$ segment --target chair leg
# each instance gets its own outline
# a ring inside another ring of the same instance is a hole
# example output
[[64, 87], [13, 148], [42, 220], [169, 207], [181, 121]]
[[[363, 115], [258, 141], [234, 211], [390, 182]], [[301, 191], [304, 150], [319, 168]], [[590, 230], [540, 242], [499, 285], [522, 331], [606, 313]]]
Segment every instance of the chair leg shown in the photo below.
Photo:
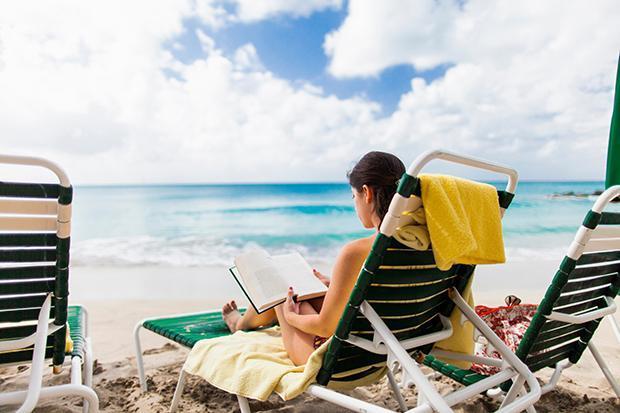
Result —
[[35, 340], [32, 360], [32, 364], [30, 370], [30, 376], [27, 395], [22, 405], [17, 411], [17, 413], [24, 413], [33, 411], [39, 399], [41, 393], [43, 377], [43, 370], [45, 363], [45, 357], [46, 345], [49, 327], [49, 316], [51, 304], [51, 294], [48, 294], [43, 304], [39, 314], [36, 331], [37, 335]]
[[82, 367], [87, 375], [88, 370], [86, 367], [87, 353], [88, 355], [88, 360], [92, 360], [90, 353], [88, 341], [87, 340], [86, 346], [84, 364], [79, 356], [72, 357], [71, 362], [71, 384], [64, 386], [64, 390], [57, 387], [48, 388], [49, 395], [58, 394], [71, 394], [81, 396], [83, 400], [83, 413], [95, 413], [99, 411], [99, 400], [97, 395], [89, 384], [82, 383], [87, 381], [86, 377], [82, 378]]
[[588, 342], [588, 348], [594, 357], [597, 363], [601, 369], [604, 375], [611, 386], [617, 397], [620, 398], [620, 386], [614, 377], [612, 373], [604, 359], [592, 341]]
[[187, 373], [182, 369], [181, 370], [177, 386], [174, 393], [173, 398], [171, 403], [170, 412], [171, 413], [175, 412], [177, 408], [181, 398], [186, 380]]
[[618, 342], [620, 343], [620, 326], [617, 320], [614, 316], [613, 314], [612, 314], [608, 316], [609, 321], [612, 327], [612, 329]]
[[567, 360], [563, 360], [556, 364], [554, 371], [548, 383], [541, 387], [541, 394], [545, 394], [552, 390], [556, 387], [559, 380], [563, 371], [573, 365]]
[[251, 411], [248, 400], [247, 398], [237, 395], [237, 397], [241, 413], [251, 413]]
[[[94, 362], [92, 354], [92, 346], [90, 338], [86, 338], [85, 347], [84, 361], [83, 368], [83, 381], [85, 386], [92, 388], [93, 378], [93, 364]], [[84, 399], [83, 404], [83, 413], [87, 413], [89, 409], [88, 400]]]
[[400, 391], [400, 389], [392, 372], [389, 368], [387, 372], [388, 378], [388, 380], [392, 388], [394, 395], [397, 400], [399, 405], [402, 412], [406, 412], [408, 410], [404, 399]]
[[95, 413], [99, 412], [99, 400], [97, 395], [91, 387], [87, 387], [82, 384], [82, 389], [84, 402], [87, 407], [87, 413]]
[[[98, 406], [98, 397], [94, 390], [81, 384], [70, 384], [55, 385], [50, 387], [42, 387], [39, 400], [57, 400], [61, 397], [66, 396], [75, 396], [83, 399], [87, 399], [89, 403], [89, 413], [96, 413], [99, 411]], [[6, 404], [16, 404], [21, 403], [28, 397], [28, 390], [23, 390], [12, 392], [0, 394], [2, 396], [2, 407]], [[29, 412], [33, 410], [28, 410]]]
[[522, 376], [517, 376], [513, 384], [510, 388], [506, 394], [504, 399], [501, 405], [500, 404], [500, 409], [513, 402], [518, 396], [522, 389], [526, 379]]
[[139, 334], [142, 327], [142, 320], [134, 327], [134, 342], [136, 357], [136, 362], [138, 373], [140, 385], [142, 392], [147, 392], [148, 388], [146, 380], [144, 368], [143, 357], [141, 347], [140, 336]]
[[[521, 389], [517, 396], [521, 397], [527, 395], [527, 392], [524, 386], [521, 386]], [[536, 413], [536, 409], [535, 409], [534, 405], [530, 405], [532, 406], [528, 406], [526, 410], [527, 413]]]
[[427, 400], [422, 392], [418, 392], [417, 395], [417, 407], [419, 407], [423, 405], [428, 403], [428, 400]]

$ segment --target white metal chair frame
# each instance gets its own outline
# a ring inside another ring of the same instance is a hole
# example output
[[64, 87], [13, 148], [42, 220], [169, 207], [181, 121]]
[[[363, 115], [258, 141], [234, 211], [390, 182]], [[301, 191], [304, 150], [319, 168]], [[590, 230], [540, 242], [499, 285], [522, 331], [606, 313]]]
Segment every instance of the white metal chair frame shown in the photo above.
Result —
[[[598, 227], [593, 230], [581, 225], [568, 249], [567, 256], [575, 261], [579, 259], [584, 252], [594, 252], [603, 251], [614, 248], [620, 250], [620, 229], [614, 228], [614, 233]], [[614, 317], [617, 307], [613, 299], [606, 298], [607, 306], [598, 310], [588, 312], [578, 315], [567, 315], [560, 312], [553, 312], [546, 318], [573, 324], [581, 324], [605, 317], [609, 319], [616, 337], [620, 343], [620, 327]], [[620, 386], [599, 350], [591, 339], [588, 343], [587, 347], [618, 398], [620, 398]], [[609, 188], [598, 197], [592, 208], [592, 212], [602, 213], [612, 200], [620, 195], [620, 184]], [[542, 388], [543, 395], [556, 387], [563, 371], [573, 365], [568, 360], [564, 360], [557, 364], [551, 378]]]
[[[453, 406], [488, 389], [493, 388], [510, 379], [514, 379], [515, 383], [504, 399], [499, 411], [503, 413], [527, 410], [534, 411], [532, 405], [540, 398], [541, 390], [535, 377], [526, 366], [492, 331], [486, 324], [467, 304], [456, 289], [452, 289], [449, 296], [467, 319], [471, 321], [504, 357], [503, 362], [496, 359], [471, 356], [473, 360], [503, 368], [499, 373], [470, 386], [458, 390], [446, 396], [442, 396], [429, 381], [417, 363], [406, 351], [430, 343], [439, 341], [452, 335], [452, 325], [448, 318], [442, 316], [443, 330], [404, 341], [399, 341], [367, 302], [363, 302], [360, 308], [361, 312], [371, 323], [375, 331], [373, 341], [350, 335], [348, 342], [374, 353], [387, 355], [388, 380], [402, 411], [419, 413], [436, 411], [441, 412], [452, 412]], [[438, 159], [508, 175], [507, 191], [514, 193], [517, 184], [518, 176], [515, 170], [489, 162], [440, 150], [425, 152], [417, 158], [406, 171], [410, 175], [415, 177], [430, 160]], [[343, 394], [320, 385], [312, 385], [307, 389], [307, 393], [351, 410], [361, 412], [387, 413], [393, 411]], [[392, 235], [397, 227], [404, 225], [407, 217], [402, 215], [404, 211], [417, 209], [421, 204], [421, 200], [416, 197], [406, 198], [397, 193], [392, 200], [379, 232], [388, 236]], [[146, 384], [139, 335], [144, 320], [136, 326], [134, 332], [138, 369], [142, 389], [146, 391]], [[413, 386], [418, 389], [418, 405], [409, 410], [399, 389]], [[169, 411], [174, 412], [178, 406], [188, 374], [181, 370], [178, 382]], [[251, 413], [248, 399], [237, 395], [241, 413]], [[444, 355], [450, 356], [454, 359], [460, 356], [455, 353], [443, 351]]]
[[617, 320], [612, 314], [608, 318], [611, 325], [612, 331], [613, 331], [617, 341], [620, 345], [620, 325]]
[[[83, 411], [91, 413], [98, 412], [99, 401], [97, 395], [92, 388], [93, 365], [92, 348], [88, 326], [88, 313], [82, 306], [85, 327], [84, 360], [78, 356], [72, 356], [71, 361], [71, 383], [47, 387], [43, 387], [43, 370], [45, 366], [45, 350], [47, 338], [62, 327], [54, 324], [50, 319], [50, 314], [52, 295], [50, 292], [46, 298], [38, 316], [36, 332], [27, 337], [14, 340], [4, 340], [0, 342], [0, 351], [24, 349], [34, 345], [33, 357], [31, 363], [29, 382], [27, 390], [0, 393], [0, 405], [12, 405], [22, 403], [17, 412], [24, 413], [32, 411], [40, 400], [54, 398], [67, 395], [75, 395], [83, 398]], [[42, 158], [4, 155], [0, 155], [0, 163], [18, 165], [37, 166], [45, 168], [53, 172], [58, 178], [61, 186], [67, 187], [71, 185], [68, 176], [59, 166], [52, 162]], [[58, 205], [58, 215], [56, 219], [55, 229], [59, 238], [68, 238], [70, 234], [71, 206]], [[32, 223], [25, 223], [28, 227], [23, 229], [32, 229]], [[21, 229], [15, 226], [11, 229]], [[25, 364], [23, 362], [10, 364]], [[82, 376], [82, 366], [84, 371]]]

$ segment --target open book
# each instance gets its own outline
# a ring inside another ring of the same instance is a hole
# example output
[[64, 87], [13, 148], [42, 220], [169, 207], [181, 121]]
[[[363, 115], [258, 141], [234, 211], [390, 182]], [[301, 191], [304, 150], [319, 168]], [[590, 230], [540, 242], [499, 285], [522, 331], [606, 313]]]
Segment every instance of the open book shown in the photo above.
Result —
[[235, 267], [230, 268], [231, 273], [256, 311], [261, 313], [285, 301], [289, 286], [293, 287], [297, 302], [323, 296], [328, 288], [314, 276], [312, 269], [302, 256], [297, 252], [283, 255], [271, 256], [264, 250], [256, 250], [238, 256], [234, 259]]

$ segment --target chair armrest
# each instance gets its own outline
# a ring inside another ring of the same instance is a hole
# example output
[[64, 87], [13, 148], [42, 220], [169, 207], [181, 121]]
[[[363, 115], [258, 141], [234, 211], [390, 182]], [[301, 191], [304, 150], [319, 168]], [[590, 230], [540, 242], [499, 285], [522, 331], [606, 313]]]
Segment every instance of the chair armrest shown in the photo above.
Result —
[[604, 297], [607, 304], [607, 306], [600, 309], [589, 312], [579, 315], [571, 315], [559, 312], [551, 312], [547, 317], [548, 319], [574, 324], [581, 324], [615, 313], [617, 309], [616, 303], [612, 299], [608, 297]]

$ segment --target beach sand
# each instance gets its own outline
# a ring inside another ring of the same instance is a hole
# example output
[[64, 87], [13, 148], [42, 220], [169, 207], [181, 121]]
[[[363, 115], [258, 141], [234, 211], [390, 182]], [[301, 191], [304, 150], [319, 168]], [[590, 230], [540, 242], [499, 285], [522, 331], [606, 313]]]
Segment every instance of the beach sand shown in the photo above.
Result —
[[[139, 320], [150, 316], [200, 311], [219, 307], [225, 298], [240, 298], [240, 291], [233, 283], [223, 267], [199, 268], [129, 267], [90, 268], [74, 267], [71, 280], [72, 302], [85, 304], [89, 308], [92, 340], [96, 361], [94, 387], [100, 398], [100, 407], [102, 412], [166, 412], [169, 406], [181, 366], [188, 351], [148, 331], [141, 334], [150, 391], [143, 393], [139, 390], [133, 343], [133, 328]], [[566, 371], [557, 390], [545, 395], [536, 405], [538, 412], [620, 412], [620, 404], [590, 354], [586, 352], [579, 363]], [[519, 262], [501, 267], [480, 267], [476, 275], [475, 290], [477, 304], [500, 305], [507, 294], [516, 294], [526, 302], [538, 302], [557, 265], [554, 261]], [[198, 378], [192, 377], [186, 386], [179, 412], [225, 412], [238, 411], [235, 397], [214, 388]], [[303, 394], [293, 401], [283, 402], [275, 395], [265, 402], [250, 402], [253, 412], [343, 412], [347, 410]], [[594, 339], [616, 376], [620, 377], [620, 344], [616, 342], [609, 324], [605, 321], [598, 329]], [[398, 406], [385, 379], [378, 383], [349, 393], [355, 396], [394, 409]], [[15, 366], [0, 369], [0, 391], [7, 391], [26, 387], [29, 368]], [[36, 412], [81, 412], [80, 401], [74, 398], [41, 402]], [[497, 409], [497, 403], [485, 397], [480, 396], [456, 407], [459, 412], [485, 412]], [[53, 376], [48, 372], [45, 383], [70, 382], [66, 367], [62, 374]], [[459, 386], [447, 379], [434, 380], [440, 391], [444, 392]], [[415, 390], [406, 390], [405, 395], [409, 406], [415, 406]], [[541, 371], [536, 375], [544, 380], [549, 377], [550, 371]], [[0, 413], [13, 411], [14, 407], [0, 407]]]

